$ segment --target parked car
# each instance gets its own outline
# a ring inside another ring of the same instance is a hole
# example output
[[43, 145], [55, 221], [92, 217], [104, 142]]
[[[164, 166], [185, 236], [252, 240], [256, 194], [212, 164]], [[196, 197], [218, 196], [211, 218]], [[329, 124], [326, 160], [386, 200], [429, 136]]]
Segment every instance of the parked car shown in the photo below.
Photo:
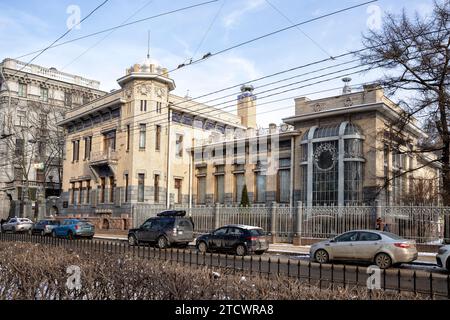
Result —
[[334, 260], [343, 261], [354, 261], [374, 263], [380, 268], [384, 269], [404, 263], [408, 263], [417, 259], [418, 255], [415, 241], [404, 239], [392, 233], [382, 231], [366, 230], [353, 230], [340, 235], [332, 239], [320, 242], [312, 245], [310, 251], [310, 256], [312, 260], [321, 263], [327, 263]]
[[159, 248], [165, 248], [174, 245], [181, 245], [186, 246], [195, 239], [193, 234], [194, 228], [193, 219], [185, 217], [186, 213], [185, 211], [178, 210], [162, 211], [155, 217], [150, 218], [143, 223], [139, 228], [130, 229], [128, 235], [128, 242], [130, 246], [138, 245], [141, 243], [156, 243]]
[[77, 219], [65, 219], [57, 226], [53, 229], [51, 233], [53, 237], [66, 237], [69, 239], [73, 239], [77, 237], [83, 237], [87, 238], [92, 239], [95, 233], [95, 226], [91, 223], [89, 221]]
[[438, 266], [445, 268], [450, 272], [450, 245], [447, 245], [440, 247], [437, 255], [436, 258]]
[[7, 222], [2, 225], [2, 232], [8, 232], [8, 231], [13, 233], [22, 232], [27, 232], [32, 229], [33, 223], [30, 219], [26, 218], [20, 218], [14, 217], [16, 218], [12, 218]]
[[265, 233], [262, 228], [253, 226], [241, 225], [226, 225], [208, 234], [205, 234], [197, 238], [196, 245], [199, 251], [203, 253], [209, 251], [221, 251], [234, 252], [236, 255], [243, 256], [247, 254], [255, 253], [259, 255], [267, 251], [269, 247], [268, 240]]
[[35, 223], [31, 229], [31, 234], [39, 234], [42, 236], [51, 235], [54, 228], [55, 228], [61, 224], [58, 220], [41, 220], [36, 223]]

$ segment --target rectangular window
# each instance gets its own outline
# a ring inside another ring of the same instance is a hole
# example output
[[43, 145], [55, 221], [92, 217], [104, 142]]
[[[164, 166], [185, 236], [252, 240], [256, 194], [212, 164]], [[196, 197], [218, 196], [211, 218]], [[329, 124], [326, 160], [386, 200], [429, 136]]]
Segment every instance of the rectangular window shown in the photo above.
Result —
[[65, 106], [71, 107], [72, 105], [72, 94], [68, 92], [65, 92], [64, 94], [64, 98]]
[[179, 134], [177, 134], [176, 137], [176, 146], [175, 153], [177, 157], [182, 157], [183, 155], [183, 135]]
[[138, 174], [138, 202], [144, 202], [144, 195], [145, 179], [145, 175], [143, 174]]
[[109, 201], [110, 203], [114, 203], [115, 189], [115, 181], [114, 176], [112, 176], [109, 178], [110, 192], [109, 197]]
[[142, 112], [146, 112], [147, 110], [147, 100], [141, 100], [140, 103], [140, 111]]
[[86, 183], [86, 191], [85, 202], [86, 204], [90, 204], [90, 198], [91, 188], [91, 184], [90, 180], [87, 180]]
[[46, 88], [41, 87], [40, 90], [40, 100], [44, 102], [48, 102], [48, 89]]
[[16, 125], [21, 127], [26, 125], [26, 120], [25, 122], [26, 116], [26, 111], [18, 110], [16, 116]]
[[105, 187], [106, 181], [104, 177], [101, 177], [100, 180], [100, 203], [105, 203]]
[[206, 202], [206, 177], [204, 176], [197, 178], [197, 203], [200, 204], [205, 204]]
[[80, 206], [83, 202], [83, 190], [82, 192], [83, 188], [83, 182], [81, 181], [79, 182], [78, 195], [78, 203]]
[[156, 105], [156, 112], [158, 113], [162, 113], [162, 102], [157, 102]]
[[161, 137], [161, 127], [160, 125], [156, 125], [156, 134], [155, 149], [156, 151], [160, 151]]
[[158, 175], [154, 175], [154, 203], [159, 203], [159, 192], [160, 194], [159, 185], [159, 180], [160, 176]]
[[90, 158], [92, 146], [92, 136], [88, 137], [85, 137], [84, 140], [85, 149], [84, 160], [89, 160]]
[[71, 183], [70, 198], [70, 204], [75, 204], [75, 183], [73, 182]]
[[27, 85], [23, 83], [19, 83], [18, 96], [21, 97], [27, 97]]
[[39, 182], [43, 183], [45, 181], [45, 177], [44, 170], [37, 169], [36, 172], [36, 181]]
[[182, 202], [182, 179], [175, 179], [175, 199], [174, 199], [176, 204], [181, 204]]
[[277, 201], [281, 203], [289, 203], [290, 199], [290, 170], [286, 169], [284, 170], [279, 170], [278, 173], [278, 180], [277, 197]]
[[73, 160], [71, 161], [79, 161], [79, 148], [80, 140], [74, 140], [76, 141], [72, 141], [73, 156]]
[[18, 157], [22, 157], [24, 154], [24, 139], [16, 139], [15, 142], [15, 156]]
[[129, 182], [129, 178], [128, 174], [126, 174], [124, 175], [125, 185], [125, 202], [128, 202], [128, 196]]
[[225, 179], [223, 178], [226, 176], [222, 175], [216, 175], [215, 178], [215, 199], [216, 203], [220, 203], [220, 204], [224, 203], [224, 187], [225, 187], [224, 183]]
[[130, 125], [127, 125], [126, 129], [127, 131], [127, 139], [126, 150], [129, 151], [130, 147]]
[[266, 202], [266, 175], [262, 172], [257, 172], [255, 175], [256, 195], [256, 202], [262, 203]]
[[106, 152], [111, 151], [115, 151], [116, 147], [116, 131], [114, 130], [107, 133], [103, 134], [104, 150]]
[[245, 182], [245, 175], [242, 173], [238, 173], [234, 175], [235, 188], [234, 186], [235, 194], [235, 202], [239, 204], [241, 202], [242, 196], [242, 192]]
[[139, 143], [139, 148], [141, 149], [145, 149], [146, 145], [146, 124], [140, 124], [140, 128]]

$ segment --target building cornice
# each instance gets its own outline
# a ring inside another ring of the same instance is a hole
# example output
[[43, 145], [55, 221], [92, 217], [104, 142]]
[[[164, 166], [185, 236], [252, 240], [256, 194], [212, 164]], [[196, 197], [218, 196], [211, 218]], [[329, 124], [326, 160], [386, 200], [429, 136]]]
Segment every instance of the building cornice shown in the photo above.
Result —
[[[377, 111], [383, 114], [388, 117], [392, 120], [397, 120], [401, 117], [397, 112], [390, 107], [384, 103], [380, 102], [364, 104], [342, 108], [338, 108], [326, 110], [318, 112], [304, 114], [286, 118], [283, 119], [283, 122], [292, 125], [299, 122], [304, 121], [313, 120], [332, 117], [357, 113], [372, 111]], [[416, 125], [414, 123], [408, 122], [406, 128], [416, 135], [423, 137], [427, 137], [426, 133]]]

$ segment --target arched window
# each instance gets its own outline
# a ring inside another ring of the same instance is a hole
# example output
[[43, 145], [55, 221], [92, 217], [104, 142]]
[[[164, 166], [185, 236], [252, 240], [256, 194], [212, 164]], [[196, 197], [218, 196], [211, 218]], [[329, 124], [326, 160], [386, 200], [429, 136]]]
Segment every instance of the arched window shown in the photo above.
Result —
[[336, 125], [310, 128], [304, 135], [301, 142], [302, 189], [303, 199], [309, 206], [360, 204], [362, 200], [363, 166], [365, 161], [363, 155], [363, 142], [364, 138], [359, 128], [355, 124], [346, 122]]

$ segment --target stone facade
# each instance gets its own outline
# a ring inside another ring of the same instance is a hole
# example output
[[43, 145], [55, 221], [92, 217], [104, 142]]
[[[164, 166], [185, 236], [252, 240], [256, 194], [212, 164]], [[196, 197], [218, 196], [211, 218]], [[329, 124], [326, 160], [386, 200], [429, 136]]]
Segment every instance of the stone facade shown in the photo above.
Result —
[[[11, 59], [5, 59], [0, 65], [0, 123], [2, 139], [0, 139], [0, 216], [27, 216], [34, 219], [34, 213], [40, 211], [36, 208], [45, 205], [45, 197], [60, 196], [61, 186], [60, 180], [62, 165], [61, 152], [55, 150], [58, 145], [58, 139], [63, 139], [62, 132], [59, 132], [56, 123], [64, 118], [64, 114], [69, 110], [105, 94], [99, 88], [100, 82], [61, 72], [53, 68], [47, 68]], [[27, 153], [21, 154], [21, 150], [27, 150]], [[28, 173], [22, 169], [29, 167]]]
[[[64, 215], [84, 215], [93, 221], [106, 212], [113, 219], [131, 215], [132, 205], [141, 203], [160, 205], [167, 207], [174, 205], [188, 206], [192, 200], [191, 183], [192, 160], [190, 150], [197, 140], [205, 139], [212, 134], [219, 134], [227, 130], [246, 129], [240, 122], [239, 117], [191, 100], [187, 98], [181, 98], [170, 93], [175, 87], [175, 82], [170, 78], [166, 70], [148, 60], [142, 64], [137, 64], [128, 69], [125, 76], [119, 79], [120, 89], [82, 106], [67, 113], [66, 118], [59, 123], [66, 130], [66, 157], [64, 161], [64, 179], [63, 183]], [[83, 203], [80, 207], [77, 203], [80, 199]], [[155, 193], [157, 187], [160, 192]]]
[[[310, 146], [313, 153], [320, 144], [329, 144], [334, 141], [343, 141], [336, 153], [336, 167], [338, 163], [337, 157], [342, 155], [343, 165], [337, 173], [340, 199], [329, 199], [328, 205], [370, 204], [377, 200], [385, 204], [404, 204], [409, 195], [413, 193], [413, 184], [415, 180], [426, 179], [430, 181], [430, 187], [436, 195], [439, 188], [439, 167], [433, 164], [418, 168], [436, 158], [434, 154], [415, 154], [414, 151], [420, 140], [426, 139], [426, 135], [419, 127], [417, 120], [413, 119], [399, 132], [402, 110], [385, 96], [383, 90], [376, 86], [365, 86], [363, 91], [352, 93], [348, 92], [338, 96], [314, 100], [303, 97], [295, 100], [296, 115], [283, 120], [304, 134], [296, 138], [295, 159], [302, 159], [308, 150], [302, 148], [298, 145]], [[308, 194], [313, 199], [315, 180], [313, 173], [321, 170], [316, 170], [318, 158], [314, 158], [317, 153], [308, 158], [304, 158], [303, 164], [310, 172], [300, 170], [295, 173], [295, 189], [304, 195], [302, 201], [308, 202]], [[357, 185], [357, 197], [348, 201], [345, 193], [351, 184]], [[361, 173], [351, 178], [352, 174], [351, 168], [359, 168], [360, 165], [351, 167], [349, 162], [362, 163]], [[340, 127], [344, 132], [327, 133]]]

